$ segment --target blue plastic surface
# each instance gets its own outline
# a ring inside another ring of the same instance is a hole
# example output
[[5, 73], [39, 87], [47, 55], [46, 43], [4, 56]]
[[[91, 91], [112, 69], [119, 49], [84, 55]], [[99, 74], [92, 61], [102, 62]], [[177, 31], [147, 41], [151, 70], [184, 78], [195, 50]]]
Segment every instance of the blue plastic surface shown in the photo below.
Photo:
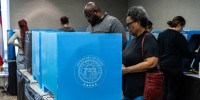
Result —
[[187, 35], [187, 39], [189, 42], [189, 40], [193, 34], [200, 34], [200, 30], [184, 30], [186, 31], [182, 31], [182, 33], [186, 33]]
[[86, 29], [76, 29], [76, 32], [86, 32]]
[[59, 61], [58, 66], [58, 100], [121, 100], [122, 92], [122, 72], [121, 68], [122, 60], [122, 45], [121, 34], [87, 34], [89, 35], [78, 36], [78, 35], [65, 36], [60, 35], [57, 39], [59, 45], [57, 51], [58, 49], [58, 55], [57, 60]]
[[37, 80], [39, 85], [39, 88], [42, 88], [42, 79], [41, 70], [42, 72], [41, 67], [41, 35], [39, 31], [32, 31], [32, 71], [33, 79]]
[[[59, 42], [58, 44], [57, 39], [57, 34], [59, 34], [63, 33], [64, 35], [75, 34], [79, 34], [83, 35], [85, 34], [89, 34], [89, 32], [41, 32], [41, 55], [42, 63], [41, 61], [42, 71], [42, 88], [45, 93], [47, 90], [51, 91], [54, 95], [55, 100], [56, 100], [57, 96], [57, 78], [58, 74], [57, 69], [59, 66], [57, 65], [58, 61], [60, 63], [57, 59], [57, 54], [58, 56], [57, 50], [59, 47], [60, 46], [62, 48], [64, 46], [67, 46], [67, 44], [63, 45], [63, 46], [59, 45], [58, 47]], [[65, 40], [62, 41], [65, 42]]]
[[[183, 31], [181, 31], [181, 34], [183, 34], [187, 40], [189, 41], [189, 40], [193, 34], [200, 34], [200, 30], [183, 30]], [[157, 37], [159, 33], [163, 32], [164, 30], [152, 30], [151, 33], [155, 35], [155, 37]], [[156, 35], [155, 34], [156, 34]]]
[[55, 32], [61, 32], [63, 31], [48, 30], [45, 29], [41, 30], [43, 29], [38, 29], [37, 31], [35, 28], [33, 32], [32, 30], [32, 71], [33, 79], [38, 81], [39, 87], [40, 88], [42, 88], [42, 69], [41, 60], [42, 62], [41, 57], [41, 32], [46, 32], [50, 33]]
[[29, 31], [56, 31], [56, 29], [29, 29]]
[[44, 87], [51, 91], [54, 95], [54, 100], [95, 100], [121, 100], [122, 84], [122, 72], [121, 68], [122, 60], [122, 45], [121, 34], [97, 34], [69, 33], [64, 32], [60, 33], [50, 33], [52, 34], [44, 33], [41, 34], [41, 40], [42, 52], [41, 50], [42, 58], [42, 83]]
[[[16, 57], [15, 52], [15, 47], [13, 45], [9, 45], [8, 43], [8, 61], [14, 59]], [[7, 34], [10, 40], [10, 38], [11, 38], [13, 34], [13, 30], [11, 29], [12, 30], [7, 30]]]

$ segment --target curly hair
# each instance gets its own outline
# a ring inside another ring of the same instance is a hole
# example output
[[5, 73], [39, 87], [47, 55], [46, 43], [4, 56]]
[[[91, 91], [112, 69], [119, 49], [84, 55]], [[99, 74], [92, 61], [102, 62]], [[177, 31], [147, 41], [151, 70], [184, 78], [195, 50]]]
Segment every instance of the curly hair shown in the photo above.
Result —
[[133, 6], [129, 8], [127, 14], [127, 16], [130, 16], [132, 20], [136, 21], [140, 21], [142, 27], [146, 28], [146, 27], [148, 23], [148, 16], [145, 9], [141, 6]]

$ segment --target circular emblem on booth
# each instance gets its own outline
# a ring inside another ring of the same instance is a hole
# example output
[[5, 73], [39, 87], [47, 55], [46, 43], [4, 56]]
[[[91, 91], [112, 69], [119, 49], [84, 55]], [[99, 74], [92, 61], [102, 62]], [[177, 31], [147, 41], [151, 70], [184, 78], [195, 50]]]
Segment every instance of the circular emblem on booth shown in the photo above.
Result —
[[94, 56], [86, 56], [82, 58], [76, 63], [75, 70], [75, 76], [77, 80], [82, 86], [87, 87], [91, 87], [89, 88], [95, 87], [101, 84], [103, 81], [105, 77], [105, 67], [102, 61], [98, 57]]

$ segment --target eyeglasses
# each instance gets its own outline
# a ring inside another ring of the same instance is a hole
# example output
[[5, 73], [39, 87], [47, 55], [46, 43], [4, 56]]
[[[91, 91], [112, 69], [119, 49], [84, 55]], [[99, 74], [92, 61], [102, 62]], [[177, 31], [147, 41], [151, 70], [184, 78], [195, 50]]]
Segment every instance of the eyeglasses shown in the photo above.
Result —
[[87, 19], [91, 17], [93, 15], [91, 14], [89, 15], [85, 15], [86, 20]]
[[85, 14], [86, 19], [90, 18], [93, 14], [93, 13], [97, 11], [93, 10], [92, 10], [90, 14], [87, 15]]
[[126, 23], [126, 27], [130, 27], [131, 24], [135, 22], [136, 21], [133, 21], [129, 23]]

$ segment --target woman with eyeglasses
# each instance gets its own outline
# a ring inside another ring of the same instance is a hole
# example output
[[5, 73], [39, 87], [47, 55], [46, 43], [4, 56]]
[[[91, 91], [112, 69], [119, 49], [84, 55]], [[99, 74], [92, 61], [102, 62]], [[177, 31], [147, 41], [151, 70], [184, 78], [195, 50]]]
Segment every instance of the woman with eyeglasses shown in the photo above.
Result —
[[[129, 33], [134, 36], [134, 37], [128, 46], [123, 50], [122, 55], [122, 61], [123, 65], [122, 70], [122, 76], [123, 81], [122, 86], [124, 96], [124, 100], [143, 100], [143, 93], [144, 89], [145, 77], [146, 72], [153, 68], [155, 68], [158, 62], [158, 48], [157, 43], [155, 38], [152, 34], [147, 32], [146, 29], [148, 22], [148, 16], [145, 10], [142, 6], [134, 6], [130, 8], [129, 7], [126, 20]], [[142, 42], [144, 38], [144, 42], [142, 44]]]
[[186, 23], [185, 19], [181, 16], [175, 16], [172, 21], [168, 21], [167, 24], [168, 24], [170, 28], [159, 34], [158, 38], [158, 42], [160, 59], [160, 67], [164, 74], [163, 87], [163, 91], [162, 100], [178, 100], [177, 95], [178, 91], [179, 92], [182, 81], [183, 75], [183, 57], [188, 58], [195, 58], [197, 55], [198, 54], [194, 52], [190, 52], [188, 43], [185, 37], [180, 33], [183, 29]]

